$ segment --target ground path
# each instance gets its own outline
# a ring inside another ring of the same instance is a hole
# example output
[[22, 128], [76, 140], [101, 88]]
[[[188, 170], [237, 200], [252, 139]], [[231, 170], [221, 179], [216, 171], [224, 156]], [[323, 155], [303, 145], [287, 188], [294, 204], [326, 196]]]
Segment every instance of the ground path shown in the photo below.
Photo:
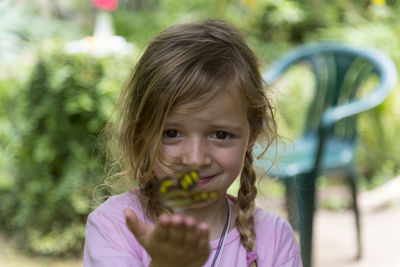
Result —
[[[316, 212], [315, 220], [314, 245], [314, 267], [400, 267], [400, 176], [374, 190], [365, 192], [359, 194], [359, 204], [361, 211], [361, 230], [363, 249], [363, 255], [360, 261], [356, 261], [356, 236], [354, 216], [352, 210], [330, 210], [319, 207]], [[318, 195], [318, 199], [322, 200], [330, 197], [338, 199], [347, 197], [343, 186], [341, 190], [323, 189], [319, 189]], [[283, 204], [281, 200], [262, 200], [258, 202], [268, 208], [285, 216], [285, 212], [282, 208]]]

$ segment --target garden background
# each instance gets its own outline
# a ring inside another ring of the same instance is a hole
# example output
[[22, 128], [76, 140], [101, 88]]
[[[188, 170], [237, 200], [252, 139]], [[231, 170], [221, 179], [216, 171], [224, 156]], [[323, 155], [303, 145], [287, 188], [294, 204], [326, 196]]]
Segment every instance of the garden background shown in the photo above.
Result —
[[[112, 11], [102, 11], [87, 0], [0, 0], [0, 235], [0, 258], [2, 254], [2, 241], [6, 242], [29, 257], [81, 258], [87, 214], [98, 204], [98, 196], [93, 197], [94, 187], [103, 181], [105, 160], [98, 137], [106, 122], [110, 118], [115, 100], [129, 75], [132, 68], [150, 39], [165, 27], [177, 23], [213, 17], [223, 18], [233, 23], [243, 31], [250, 45], [260, 58], [264, 70], [275, 59], [296, 45], [317, 40], [342, 40], [356, 45], [376, 47], [387, 54], [400, 66], [400, 1], [341, 0], [335, 1], [309, 0], [186, 0], [120, 0]], [[400, 173], [400, 102], [400, 91], [398, 85], [387, 100], [377, 108], [362, 115], [359, 120], [360, 136], [357, 163], [361, 169], [361, 191], [371, 190], [383, 184]], [[299, 134], [302, 115], [307, 100], [301, 89], [311, 83], [311, 77], [300, 71], [293, 71], [285, 81], [288, 89], [277, 92], [278, 106], [283, 115], [279, 116], [281, 132], [284, 136], [292, 138]], [[90, 43], [100, 11], [111, 15], [115, 35], [124, 38], [118, 39], [120, 47], [111, 53], [95, 54], [91, 51], [72, 53], [70, 48], [82, 41]], [[279, 184], [268, 183], [264, 191], [272, 197], [283, 198], [283, 190]], [[335, 198], [321, 204], [328, 208], [343, 209], [349, 205], [346, 199]], [[333, 181], [321, 179], [319, 187], [331, 187], [341, 183], [340, 179]], [[110, 193], [106, 187], [100, 194]]]

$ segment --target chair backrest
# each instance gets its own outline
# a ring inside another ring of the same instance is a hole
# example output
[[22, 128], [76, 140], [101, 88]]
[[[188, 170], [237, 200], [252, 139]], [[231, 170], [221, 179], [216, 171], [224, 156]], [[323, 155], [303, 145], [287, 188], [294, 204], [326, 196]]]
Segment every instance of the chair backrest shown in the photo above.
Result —
[[[324, 123], [330, 126], [325, 129], [327, 135], [334, 135], [343, 139], [354, 139], [356, 135], [356, 118], [355, 114], [373, 107], [383, 101], [388, 95], [393, 88], [397, 79], [397, 72], [394, 64], [384, 53], [372, 48], [357, 48], [337, 42], [318, 42], [316, 43], [311, 43], [298, 47], [289, 52], [272, 64], [268, 70], [263, 76], [264, 80], [268, 83], [272, 83], [290, 67], [296, 64], [304, 63], [309, 65], [311, 70], [315, 76], [315, 88], [313, 100], [308, 110], [304, 133], [317, 133], [324, 127]], [[364, 101], [360, 101], [358, 91], [366, 80], [372, 76], [373, 74], [378, 78], [376, 86]], [[371, 103], [371, 99], [376, 102]]]

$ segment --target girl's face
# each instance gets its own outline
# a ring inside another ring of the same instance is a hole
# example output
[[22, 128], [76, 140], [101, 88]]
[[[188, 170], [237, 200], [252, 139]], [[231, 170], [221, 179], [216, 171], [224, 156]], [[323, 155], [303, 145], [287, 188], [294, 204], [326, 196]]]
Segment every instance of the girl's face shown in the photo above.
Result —
[[[225, 192], [241, 172], [243, 165], [246, 149], [248, 148], [250, 135], [250, 128], [247, 117], [247, 108], [240, 96], [236, 93], [230, 92], [220, 92], [208, 102], [195, 110], [188, 111], [189, 106], [182, 106], [172, 110], [167, 119], [159, 152], [162, 159], [168, 163], [172, 164], [174, 170], [179, 170], [192, 165], [197, 166], [199, 173], [199, 186], [205, 190], [220, 190]], [[168, 175], [161, 167], [159, 162], [156, 162], [153, 170], [156, 176], [160, 179]]]

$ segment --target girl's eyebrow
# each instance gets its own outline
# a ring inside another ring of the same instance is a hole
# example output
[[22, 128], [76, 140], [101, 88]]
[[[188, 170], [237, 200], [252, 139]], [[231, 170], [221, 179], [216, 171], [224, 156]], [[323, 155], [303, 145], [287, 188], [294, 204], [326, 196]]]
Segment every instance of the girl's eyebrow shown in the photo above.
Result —
[[182, 123], [175, 121], [172, 120], [170, 121], [167, 120], [165, 124], [165, 127], [178, 127], [183, 125]]
[[244, 128], [243, 127], [235, 125], [229, 124], [210, 124], [211, 129], [212, 128], [219, 129], [225, 129], [236, 132], [239, 131], [240, 131]]
[[[228, 123], [210, 123], [212, 124], [208, 124], [208, 128], [215, 129], [221, 129], [230, 131], [235, 132], [241, 131], [243, 128], [242, 126], [230, 124]], [[181, 127], [185, 125], [184, 124], [177, 121], [171, 120], [172, 121], [167, 121], [165, 124], [165, 128]]]

